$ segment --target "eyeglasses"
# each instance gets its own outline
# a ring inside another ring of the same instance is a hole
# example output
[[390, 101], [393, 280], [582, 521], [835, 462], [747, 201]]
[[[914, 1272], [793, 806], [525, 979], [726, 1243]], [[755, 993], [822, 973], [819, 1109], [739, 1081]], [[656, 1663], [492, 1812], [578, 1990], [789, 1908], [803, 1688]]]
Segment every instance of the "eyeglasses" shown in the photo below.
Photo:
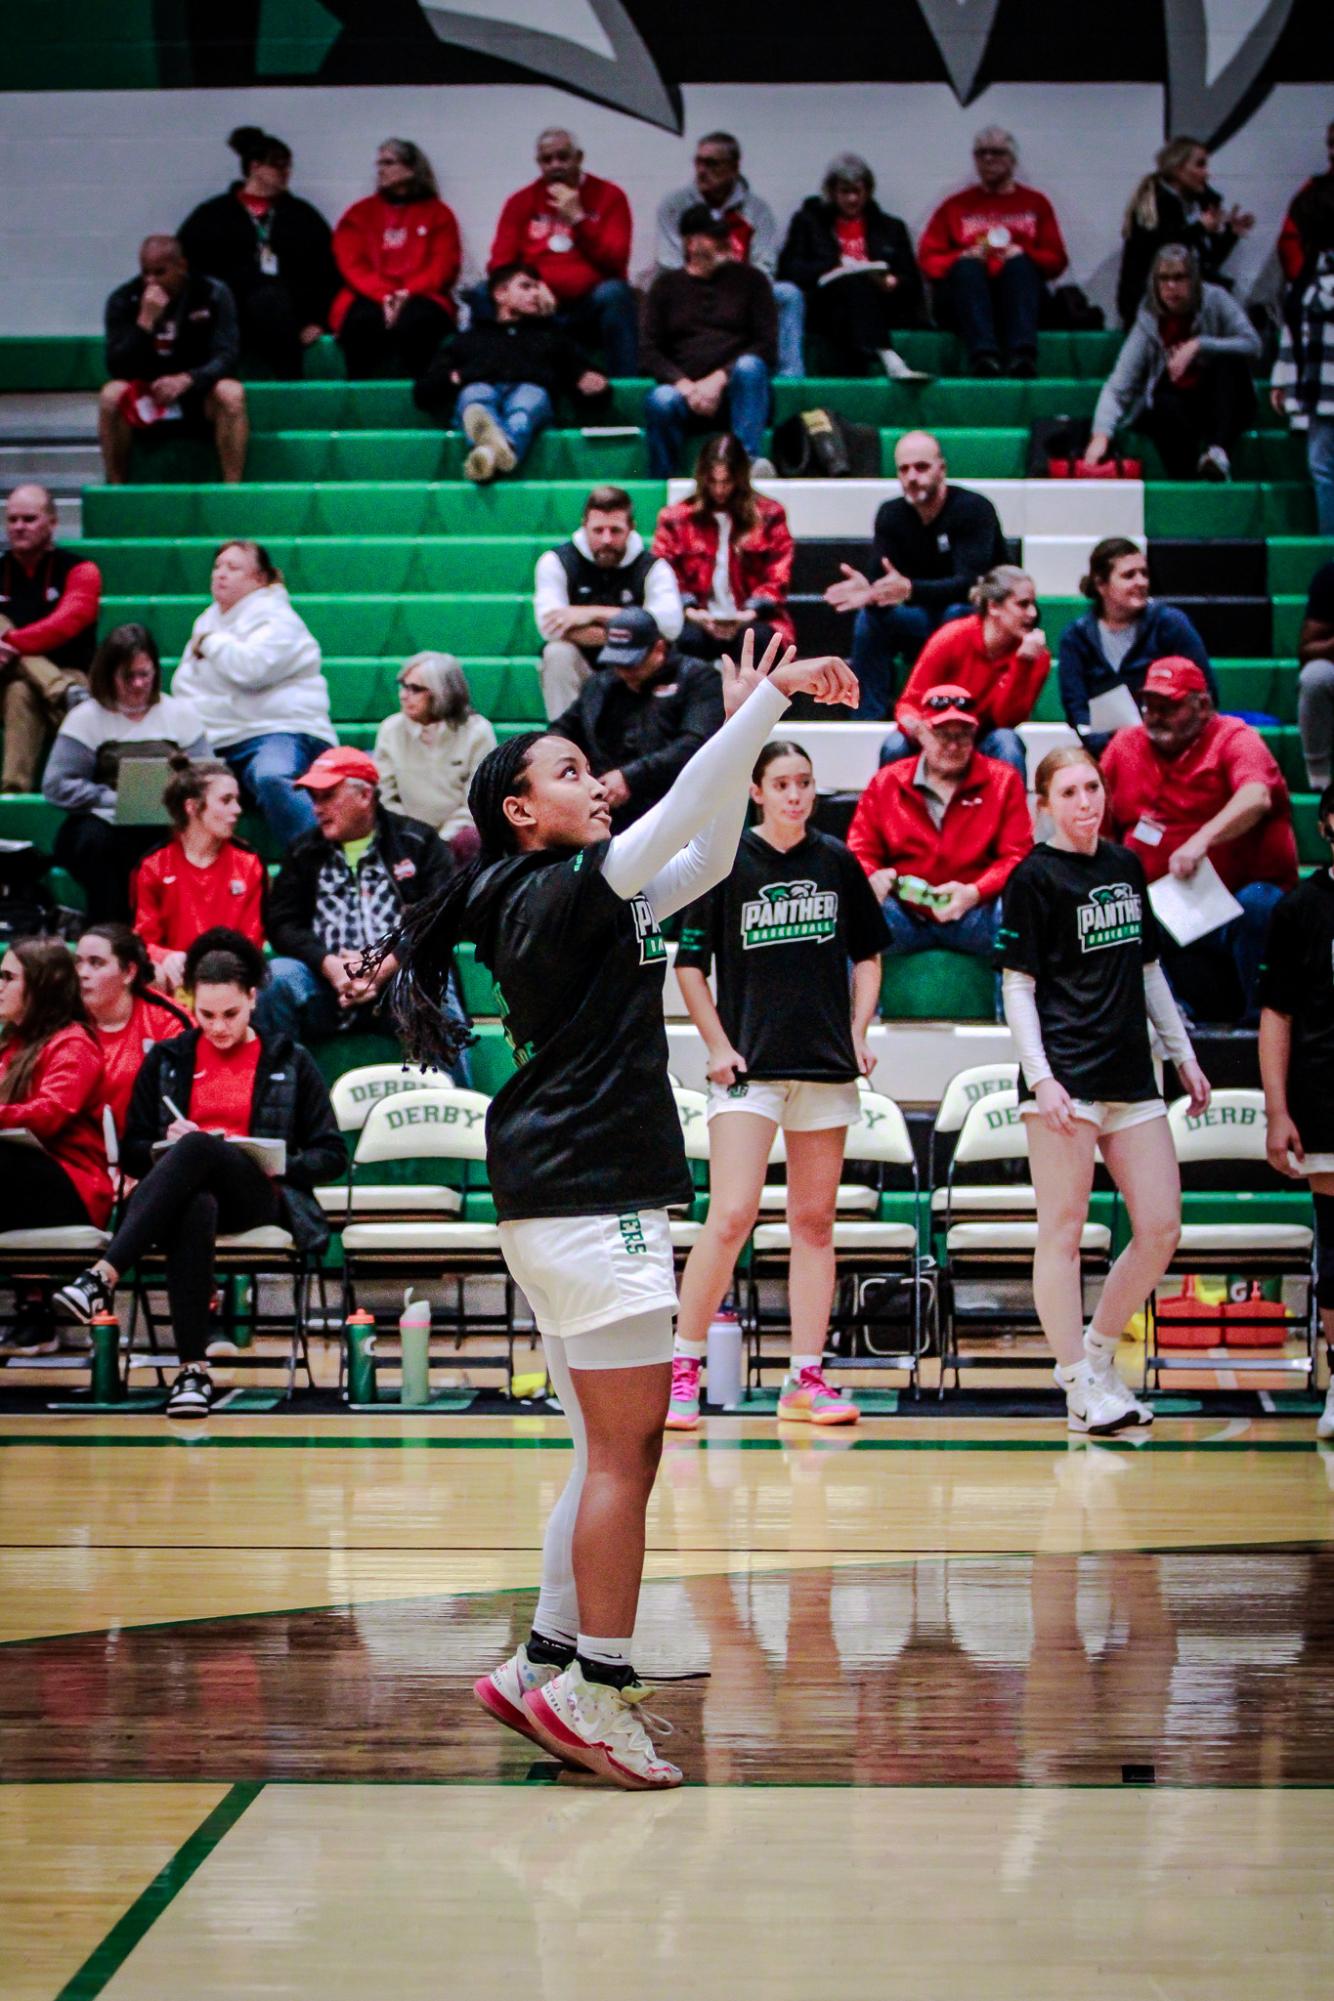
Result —
[[991, 146], [987, 147], [977, 147], [974, 152], [974, 158], [1013, 158], [1008, 148]]
[[954, 695], [928, 694], [922, 701], [922, 708], [925, 712], [935, 714], [953, 710], [971, 714], [974, 706], [972, 697], [965, 695]]
[[400, 692], [422, 695], [429, 695], [432, 691], [421, 684], [405, 682], [400, 682]]

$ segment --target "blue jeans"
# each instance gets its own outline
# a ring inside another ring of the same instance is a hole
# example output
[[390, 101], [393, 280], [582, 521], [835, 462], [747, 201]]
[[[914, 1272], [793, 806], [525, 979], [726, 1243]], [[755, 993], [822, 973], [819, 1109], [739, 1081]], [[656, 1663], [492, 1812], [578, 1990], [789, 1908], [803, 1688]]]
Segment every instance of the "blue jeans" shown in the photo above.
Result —
[[1314, 490], [1318, 531], [1322, 537], [1334, 537], [1334, 419], [1314, 416], [1310, 420], [1307, 451], [1308, 467]]
[[[980, 754], [1010, 765], [1027, 784], [1027, 755], [1023, 740], [1015, 729], [997, 728], [979, 736], [976, 747]], [[895, 728], [884, 738], [879, 759], [881, 766], [909, 757], [918, 757], [921, 747]]]
[[610, 377], [634, 377], [638, 368], [638, 312], [634, 291], [626, 281], [609, 279], [600, 283], [581, 299], [565, 302], [554, 317], [583, 346], [600, 347]]
[[278, 843], [284, 848], [315, 826], [315, 815], [308, 793], [295, 787], [292, 781], [305, 773], [318, 754], [330, 747], [327, 740], [306, 735], [274, 732], [227, 746], [220, 754], [233, 771], [245, 796], [258, 807]]
[[479, 382], [468, 385], [461, 390], [457, 400], [456, 413], [460, 424], [465, 410], [476, 405], [486, 409], [502, 431], [521, 465], [536, 437], [552, 422], [553, 408], [547, 392], [538, 385], [527, 383], [493, 385]]
[[798, 286], [788, 281], [775, 280], [772, 287], [778, 316], [778, 355], [777, 374], [786, 377], [801, 377], [805, 374], [804, 355], [804, 337], [806, 306], [805, 296]]
[[[269, 1036], [282, 1034], [299, 1043], [328, 1039], [343, 1032], [395, 1034], [393, 1023], [377, 1002], [350, 1009], [341, 1009], [329, 983], [301, 960], [277, 955], [269, 963], [269, 977], [258, 997], [255, 1020], [260, 1033]], [[465, 1049], [452, 1073], [455, 1084], [467, 1088], [471, 1079], [470, 1059]], [[463, 1009], [456, 985], [451, 975], [449, 990], [449, 1009], [463, 1019]]]
[[950, 308], [970, 361], [999, 354], [1030, 359], [1036, 356], [1039, 312], [1044, 288], [1040, 273], [1026, 254], [1008, 260], [992, 279], [981, 259], [959, 256], [944, 281]]
[[958, 919], [942, 923], [929, 914], [920, 913], [890, 895], [881, 907], [892, 940], [886, 950], [891, 954], [909, 954], [929, 950], [945, 950], [990, 960], [994, 959], [1001, 906], [999, 898], [988, 898]]
[[900, 660], [911, 669], [928, 637], [943, 623], [968, 614], [969, 606], [950, 606], [937, 615], [909, 601], [896, 607], [869, 606], [856, 614], [849, 663], [859, 682], [861, 696], [854, 716], [859, 720], [883, 720], [891, 716], [896, 688], [894, 665]]
[[1202, 1021], [1231, 1020], [1237, 993], [1228, 993], [1229, 966], [1241, 999], [1240, 1026], [1256, 1026], [1259, 1017], [1258, 996], [1259, 976], [1272, 912], [1285, 893], [1276, 883], [1251, 883], [1234, 892], [1242, 912], [1227, 924], [1187, 948], [1177, 945], [1166, 933], [1162, 933], [1162, 961], [1173, 988], [1185, 1009]]
[[[716, 420], [710, 420], [707, 428], [715, 431], [729, 426], [752, 459], [761, 455], [770, 406], [770, 377], [768, 367], [757, 355], [743, 355], [731, 366], [727, 388]], [[694, 420], [684, 397], [673, 386], [663, 384], [652, 390], [644, 403], [650, 474], [662, 479], [676, 472], [687, 433]]]

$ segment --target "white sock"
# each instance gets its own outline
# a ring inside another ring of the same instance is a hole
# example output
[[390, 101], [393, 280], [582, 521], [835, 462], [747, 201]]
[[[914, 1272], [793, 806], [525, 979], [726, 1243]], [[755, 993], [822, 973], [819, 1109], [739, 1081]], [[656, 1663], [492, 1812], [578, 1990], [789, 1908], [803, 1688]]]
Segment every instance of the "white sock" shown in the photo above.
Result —
[[694, 1342], [683, 1339], [679, 1332], [674, 1337], [674, 1355], [690, 1359], [703, 1363], [706, 1355], [706, 1342]]
[[1091, 1382], [1094, 1372], [1092, 1364], [1087, 1358], [1072, 1364], [1057, 1366], [1057, 1374], [1065, 1388], [1072, 1388], [1077, 1385], [1088, 1386]]
[[1084, 1333], [1084, 1345], [1087, 1358], [1097, 1364], [1103, 1366], [1111, 1366], [1114, 1362], [1120, 1343], [1120, 1336], [1101, 1333], [1091, 1324]]
[[630, 1656], [634, 1635], [622, 1637], [592, 1637], [581, 1632], [577, 1635], [576, 1649], [579, 1656], [588, 1661], [613, 1668], [628, 1668], [631, 1664]]
[[819, 1368], [822, 1364], [822, 1355], [818, 1353], [806, 1355], [794, 1354], [791, 1358], [789, 1375], [794, 1379], [799, 1377], [804, 1368]]

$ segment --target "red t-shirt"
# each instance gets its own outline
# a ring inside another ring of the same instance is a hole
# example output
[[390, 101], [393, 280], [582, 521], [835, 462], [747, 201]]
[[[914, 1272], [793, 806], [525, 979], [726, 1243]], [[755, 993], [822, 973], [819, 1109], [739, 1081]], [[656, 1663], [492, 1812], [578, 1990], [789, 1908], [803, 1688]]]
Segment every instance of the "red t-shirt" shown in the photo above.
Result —
[[234, 843], [227, 843], [212, 864], [198, 865], [189, 860], [180, 837], [149, 853], [138, 866], [134, 886], [134, 928], [147, 945], [156, 965], [171, 951], [185, 951], [207, 929], [221, 925], [239, 931], [257, 945], [263, 946], [262, 897], [267, 873], [258, 855]]
[[193, 1025], [189, 1013], [155, 994], [136, 996], [127, 1025], [117, 1031], [95, 1026], [94, 1033], [103, 1056], [106, 1103], [111, 1107], [118, 1134], [123, 1134], [133, 1088], [145, 1057], [157, 1042], [174, 1039]]
[[184, 1108], [193, 1122], [206, 1130], [220, 1130], [229, 1135], [244, 1136], [251, 1133], [252, 1106], [257, 1069], [262, 1043], [256, 1036], [232, 1050], [220, 1051], [205, 1037], [200, 1038], [189, 1106]]
[[[1252, 882], [1273, 882], [1288, 890], [1298, 883], [1297, 857], [1288, 790], [1278, 764], [1257, 732], [1239, 718], [1214, 714], [1198, 738], [1179, 758], [1165, 759], [1156, 752], [1143, 725], [1119, 730], [1103, 752], [1101, 767], [1115, 836], [1139, 856], [1150, 884], [1167, 873], [1170, 856], [1229, 802], [1243, 784], [1260, 782], [1271, 791], [1271, 810], [1246, 834], [1211, 848], [1210, 858], [1226, 886], [1234, 891]], [[1163, 831], [1156, 843], [1136, 837], [1135, 829], [1143, 821]]]
[[834, 227], [841, 257], [858, 262], [866, 262], [868, 257], [864, 217], [853, 218], [840, 216], [835, 219]]

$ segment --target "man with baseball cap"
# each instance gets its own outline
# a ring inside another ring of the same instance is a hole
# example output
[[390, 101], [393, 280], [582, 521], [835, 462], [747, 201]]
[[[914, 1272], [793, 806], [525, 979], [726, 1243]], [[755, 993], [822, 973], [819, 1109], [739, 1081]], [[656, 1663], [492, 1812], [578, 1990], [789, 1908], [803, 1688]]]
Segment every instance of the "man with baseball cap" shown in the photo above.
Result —
[[1270, 913], [1283, 894], [1297, 883], [1297, 858], [1288, 788], [1275, 759], [1255, 729], [1237, 717], [1217, 714], [1199, 665], [1181, 656], [1156, 660], [1147, 671], [1140, 699], [1143, 724], [1116, 732], [1101, 761], [1112, 835], [1138, 854], [1150, 884], [1169, 874], [1188, 882], [1207, 858], [1242, 907], [1239, 916], [1186, 948], [1163, 932], [1163, 961], [1181, 1001], [1201, 1020], [1258, 1020], [1258, 977]]
[[275, 953], [259, 1005], [262, 1030], [306, 1041], [372, 1025], [380, 994], [396, 967], [390, 958], [370, 980], [355, 971], [364, 950], [397, 925], [403, 909], [440, 888], [453, 867], [450, 852], [434, 827], [386, 810], [378, 799], [379, 774], [373, 758], [357, 748], [343, 746], [324, 749], [296, 783], [309, 793], [318, 824], [288, 846], [271, 893], [268, 934]]
[[629, 605], [609, 621], [596, 667], [573, 702], [550, 726], [552, 733], [568, 738], [582, 749], [607, 789], [614, 832], [632, 823], [667, 792], [679, 771], [723, 722], [722, 686], [718, 666], [675, 654], [647, 609]]
[[978, 753], [975, 697], [962, 687], [942, 683], [928, 691], [921, 704], [920, 755], [881, 766], [862, 794], [849, 829], [848, 844], [881, 901], [892, 939], [891, 953], [948, 950], [993, 959], [1002, 891], [1012, 870], [1034, 845], [1025, 783], [1011, 766]]

